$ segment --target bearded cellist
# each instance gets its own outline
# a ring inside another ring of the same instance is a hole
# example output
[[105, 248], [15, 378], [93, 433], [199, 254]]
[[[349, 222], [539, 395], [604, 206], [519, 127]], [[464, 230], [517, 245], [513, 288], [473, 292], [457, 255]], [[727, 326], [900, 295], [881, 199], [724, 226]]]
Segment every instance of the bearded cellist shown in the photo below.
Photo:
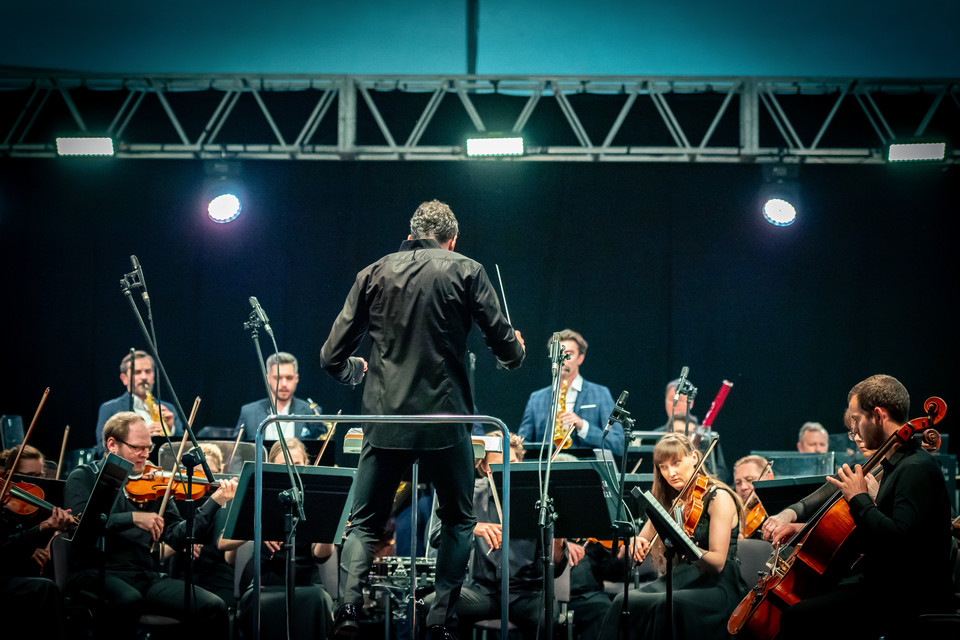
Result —
[[[915, 624], [916, 616], [922, 613], [947, 611], [950, 606], [951, 593], [950, 538], [950, 512], [945, 483], [938, 463], [912, 438], [881, 462], [883, 473], [875, 501], [868, 495], [868, 484], [860, 464], [851, 469], [846, 463], [829, 482], [839, 489], [848, 504], [856, 528], [850, 543], [863, 558], [855, 567], [856, 574], [846, 576], [832, 591], [805, 599], [784, 609], [777, 639], [808, 638], [823, 634], [823, 622], [830, 619], [830, 632], [847, 640], [855, 638], [900, 637]], [[852, 435], [861, 438], [866, 449], [877, 449], [908, 421], [910, 395], [900, 382], [888, 375], [875, 375], [854, 386], [848, 394], [848, 414]], [[853, 611], [868, 614], [852, 616]]]

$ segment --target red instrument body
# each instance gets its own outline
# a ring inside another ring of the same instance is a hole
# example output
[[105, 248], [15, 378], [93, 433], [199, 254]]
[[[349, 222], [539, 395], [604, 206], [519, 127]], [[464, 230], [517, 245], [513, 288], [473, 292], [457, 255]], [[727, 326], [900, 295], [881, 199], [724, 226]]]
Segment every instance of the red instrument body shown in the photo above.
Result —
[[[131, 500], [138, 503], [142, 503], [161, 498], [166, 494], [171, 476], [170, 472], [165, 472], [159, 467], [147, 464], [143, 473], [139, 478], [128, 480], [125, 489]], [[187, 496], [187, 482], [178, 480], [173, 483], [171, 489], [173, 498], [178, 500], [197, 499], [204, 495], [210, 485], [207, 481], [202, 469], [197, 469], [191, 481], [191, 494]]]
[[[784, 609], [805, 599], [823, 593], [836, 582], [840, 559], [847, 557], [842, 547], [856, 527], [847, 502], [838, 492], [832, 501], [787, 544], [800, 540], [789, 557], [785, 559], [779, 558], [779, 546], [775, 552], [771, 570], [737, 606], [727, 624], [728, 633], [763, 640], [773, 638], [779, 633], [781, 616]], [[942, 399], [933, 397], [924, 402], [929, 416], [912, 420], [891, 435], [863, 467], [864, 474], [874, 469], [883, 458], [897, 449], [917, 432], [927, 430], [942, 419], [946, 412], [946, 405]]]

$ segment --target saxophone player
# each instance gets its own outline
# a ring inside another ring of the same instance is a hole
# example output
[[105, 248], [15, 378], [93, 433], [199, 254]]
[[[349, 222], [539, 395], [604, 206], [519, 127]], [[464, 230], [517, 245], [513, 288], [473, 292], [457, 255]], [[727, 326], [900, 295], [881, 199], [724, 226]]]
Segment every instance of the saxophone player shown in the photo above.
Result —
[[[560, 401], [564, 409], [555, 416], [551, 416], [551, 386], [547, 386], [532, 393], [528, 400], [518, 433], [526, 442], [541, 442], [545, 435], [546, 426], [570, 429], [569, 440], [573, 449], [591, 449], [600, 447], [605, 425], [614, 408], [614, 400], [608, 387], [586, 381], [580, 373], [580, 367], [584, 361], [587, 348], [587, 341], [576, 331], [565, 329], [559, 333], [561, 346], [570, 357], [563, 362], [561, 377], [561, 386], [565, 385], [566, 391]], [[604, 448], [619, 456], [623, 454], [624, 435], [621, 424], [615, 423], [603, 443]]]
[[137, 350], [125, 355], [120, 364], [120, 378], [125, 390], [120, 396], [102, 403], [99, 409], [96, 430], [96, 447], [98, 454], [102, 454], [102, 434], [103, 426], [110, 417], [121, 411], [127, 411], [132, 410], [142, 417], [147, 425], [151, 435], [163, 435], [164, 431], [170, 435], [182, 435], [183, 428], [170, 403], [158, 401], [153, 397], [155, 378], [155, 369], [152, 355], [142, 350]]

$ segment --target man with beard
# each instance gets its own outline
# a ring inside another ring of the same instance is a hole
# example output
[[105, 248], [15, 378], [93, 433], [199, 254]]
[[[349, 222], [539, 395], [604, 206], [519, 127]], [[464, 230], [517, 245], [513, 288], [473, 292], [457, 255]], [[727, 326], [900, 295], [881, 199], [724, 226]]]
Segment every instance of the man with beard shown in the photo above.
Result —
[[164, 429], [171, 435], [183, 435], [183, 426], [175, 413], [173, 405], [167, 402], [159, 402], [153, 399], [155, 380], [155, 372], [154, 361], [151, 355], [141, 350], [137, 350], [130, 354], [125, 355], [120, 364], [120, 379], [125, 389], [123, 394], [100, 405], [96, 429], [96, 448], [98, 455], [103, 455], [103, 426], [110, 417], [119, 412], [132, 410], [143, 418], [151, 435], [163, 435]]
[[[951, 605], [950, 512], [945, 483], [938, 463], [912, 438], [881, 461], [883, 471], [875, 501], [870, 497], [868, 483], [860, 465], [843, 465], [836, 476], [827, 478], [830, 484], [839, 489], [847, 503], [856, 528], [849, 543], [863, 558], [834, 590], [801, 601], [783, 610], [779, 638], [808, 638], [822, 632], [822, 621], [831, 620], [831, 633], [837, 637], [852, 638], [903, 637], [919, 614], [946, 611]], [[862, 439], [865, 449], [876, 450], [908, 421], [910, 395], [899, 381], [888, 375], [875, 375], [854, 386], [848, 394], [848, 416], [851, 434]], [[923, 598], [888, 598], [901, 592], [905, 585], [922, 585]], [[874, 611], [880, 602], [895, 608], [885, 615], [851, 616], [851, 611]]]
[[[314, 413], [310, 403], [294, 396], [299, 382], [298, 360], [292, 354], [285, 352], [271, 354], [266, 361], [267, 379], [271, 396], [275, 398], [277, 415], [309, 415]], [[242, 407], [234, 434], [244, 431], [244, 440], [255, 441], [256, 430], [262, 421], [273, 412], [269, 397], [246, 404]], [[321, 423], [313, 423], [282, 421], [267, 425], [264, 436], [266, 440], [278, 440], [278, 428], [281, 429], [285, 438], [316, 438], [326, 433], [326, 427]], [[318, 413], [323, 412], [318, 404], [315, 408]]]

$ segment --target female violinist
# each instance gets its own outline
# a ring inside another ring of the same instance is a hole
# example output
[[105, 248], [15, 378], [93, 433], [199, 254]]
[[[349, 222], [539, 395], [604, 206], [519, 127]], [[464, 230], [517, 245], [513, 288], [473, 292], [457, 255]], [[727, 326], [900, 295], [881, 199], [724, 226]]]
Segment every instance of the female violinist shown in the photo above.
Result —
[[[323, 587], [320, 565], [333, 561], [333, 544], [314, 542], [297, 537], [292, 553], [294, 557], [295, 602], [289, 604], [295, 613], [295, 639], [326, 638], [329, 624], [332, 619], [332, 598]], [[287, 638], [286, 585], [287, 559], [291, 550], [285, 541], [262, 541], [261, 572], [260, 615], [263, 621], [260, 627], [260, 637], [267, 639]], [[253, 586], [251, 582], [238, 604], [238, 612], [243, 633], [252, 636], [256, 627], [257, 612], [252, 606]], [[253, 576], [252, 567], [236, 566], [237, 549], [247, 541], [220, 538], [219, 548], [226, 552], [227, 561], [235, 564], [234, 570]], [[309, 466], [310, 459], [302, 442], [295, 438], [287, 438], [285, 442], [289, 451], [292, 464], [296, 466]], [[284, 461], [281, 444], [278, 440], [269, 451], [268, 462], [281, 465]]]
[[[728, 487], [714, 478], [701, 474], [691, 485], [702, 498], [695, 507], [700, 509], [700, 517], [695, 524], [689, 521], [689, 509], [684, 508], [685, 530], [692, 527], [692, 539], [705, 553], [696, 564], [678, 564], [672, 568], [674, 620], [675, 637], [704, 638], [726, 638], [725, 622], [746, 590], [736, 559], [737, 540], [740, 528], [741, 503], [738, 496]], [[654, 476], [652, 493], [668, 512], [681, 491], [692, 478], [700, 460], [700, 454], [683, 434], [673, 433], [660, 438], [654, 450]], [[666, 582], [662, 574], [659, 579], [629, 594], [629, 638], [663, 638], [669, 621], [665, 620]], [[651, 545], [656, 530], [648, 519], [632, 545], [634, 560], [641, 561], [650, 553], [660, 573], [665, 573], [664, 546], [659, 539]], [[604, 621], [601, 638], [612, 639], [617, 637], [623, 594], [618, 594]]]

